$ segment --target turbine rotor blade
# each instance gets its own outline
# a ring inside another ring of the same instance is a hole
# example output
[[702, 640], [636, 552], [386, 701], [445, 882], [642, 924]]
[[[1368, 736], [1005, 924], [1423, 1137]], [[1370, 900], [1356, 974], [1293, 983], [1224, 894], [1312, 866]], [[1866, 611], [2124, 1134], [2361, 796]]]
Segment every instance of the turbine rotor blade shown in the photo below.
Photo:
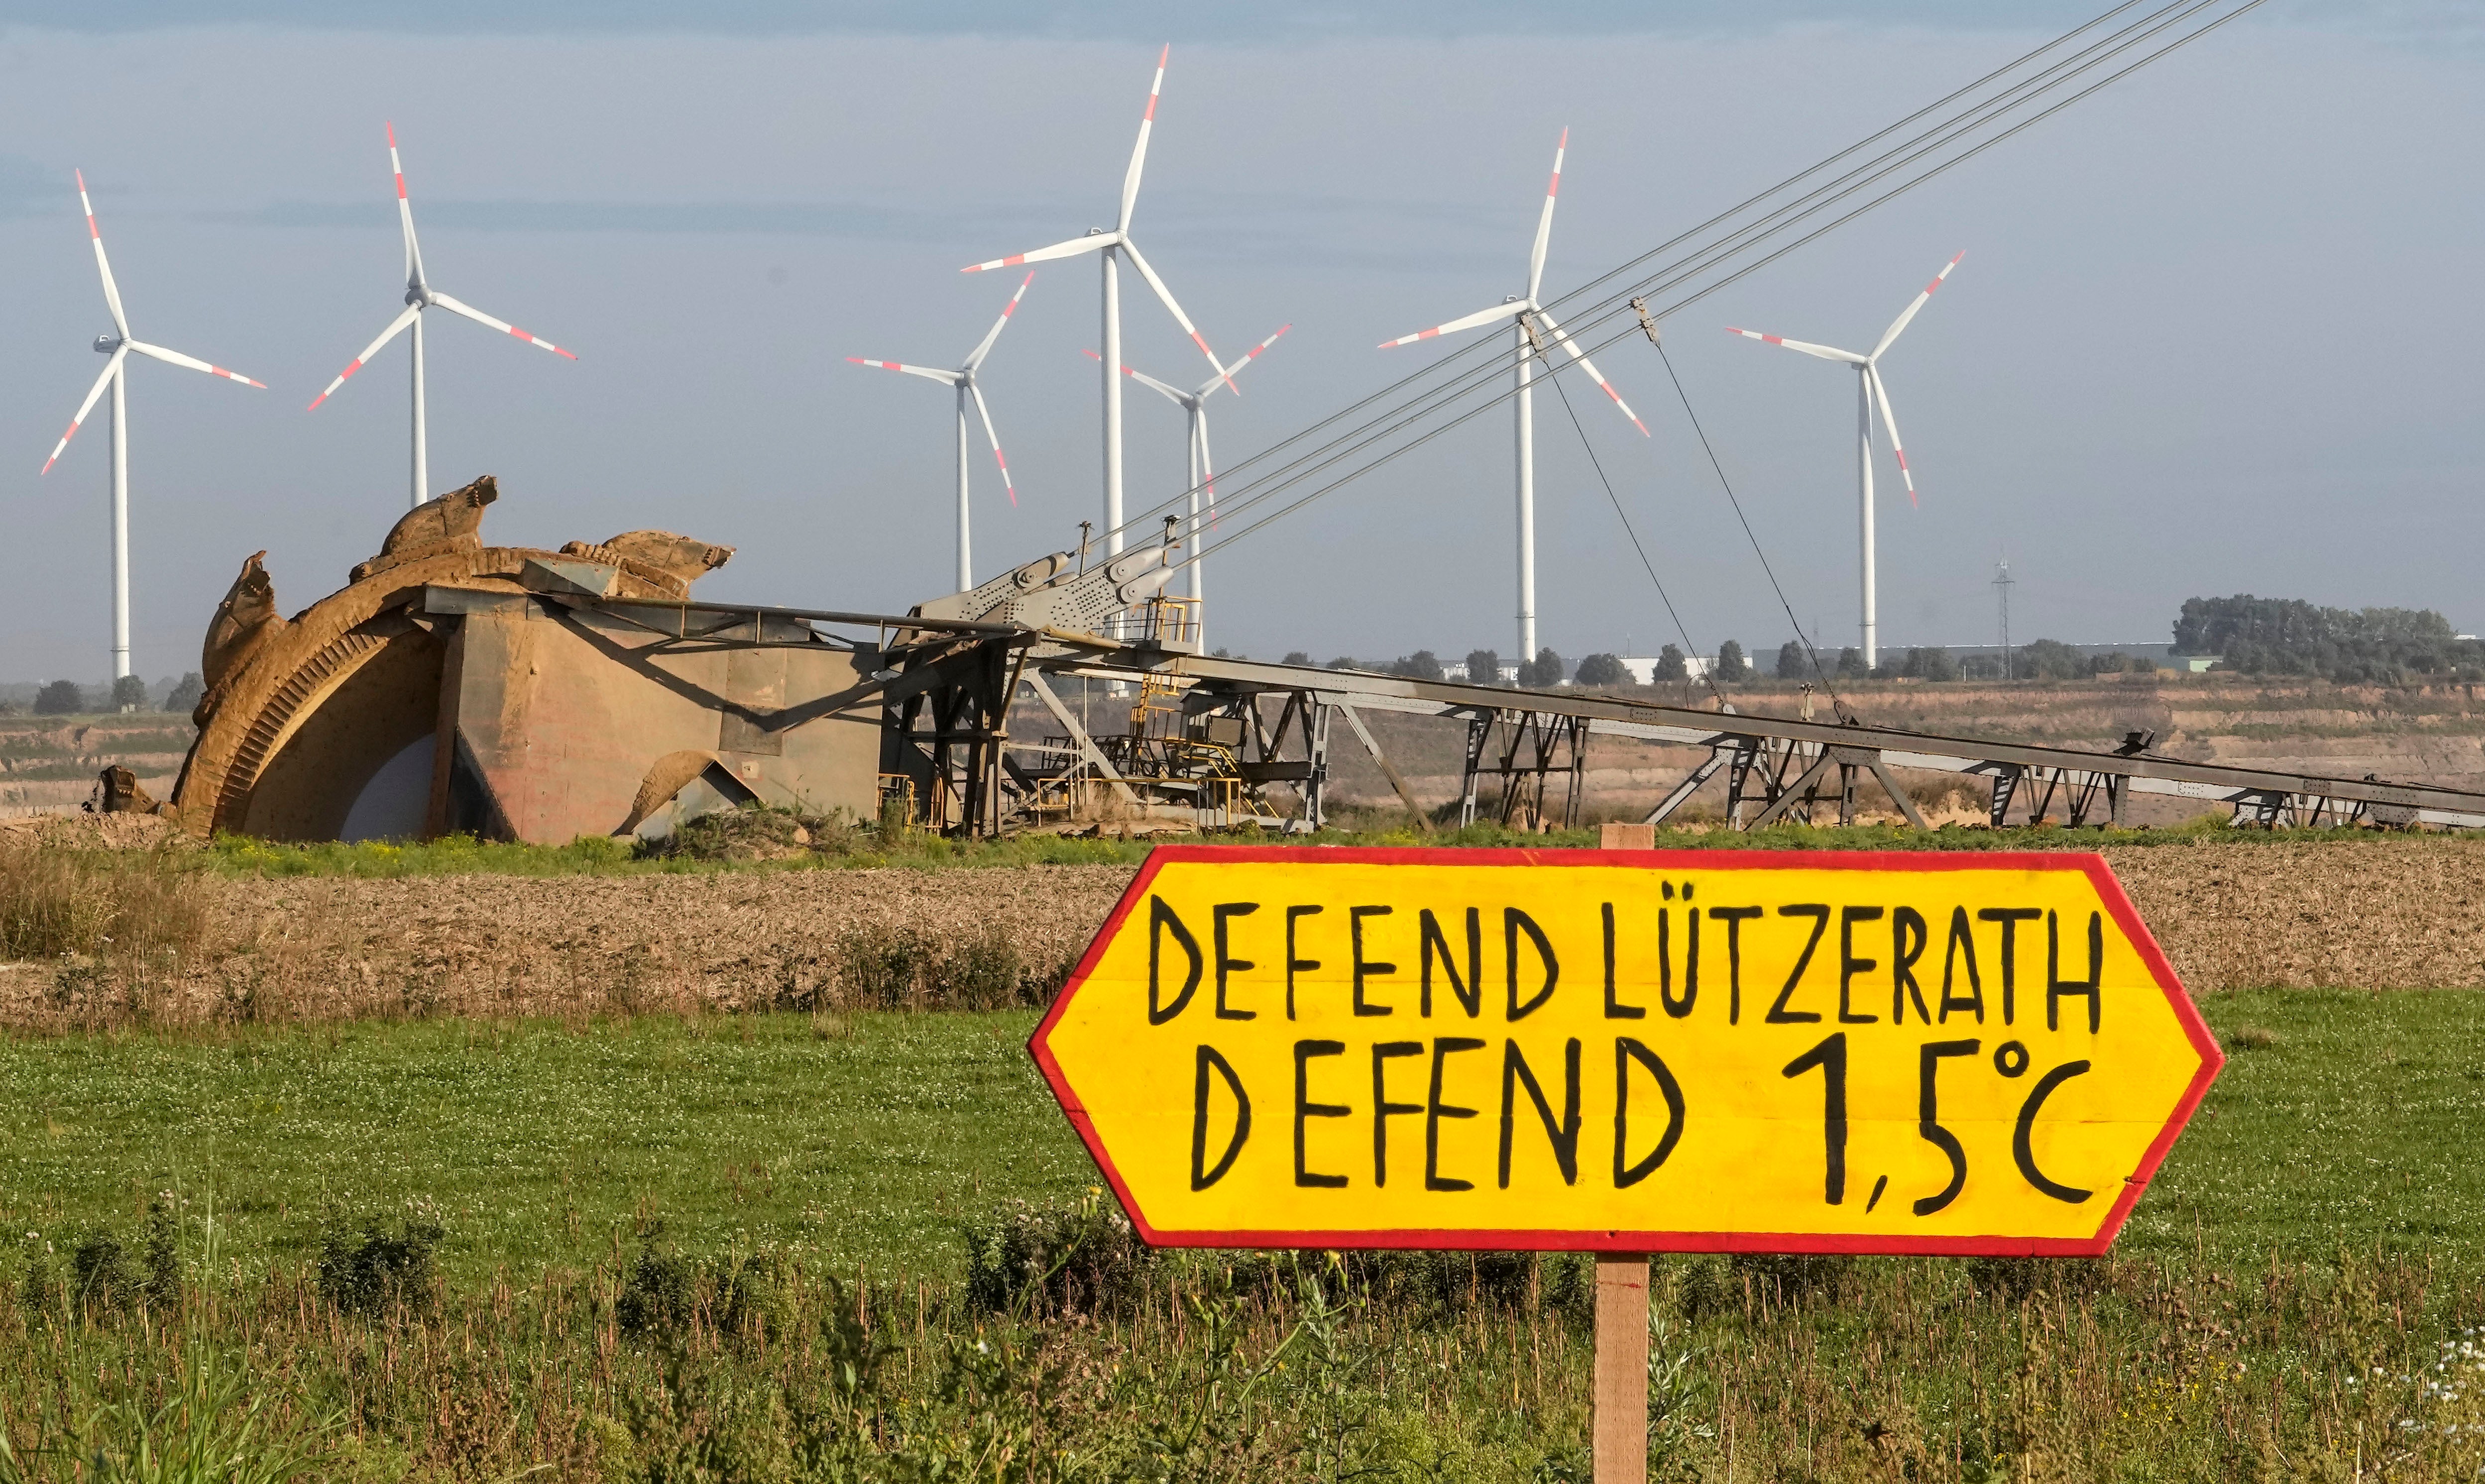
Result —
[[1014, 485], [984, 399], [979, 389], [970, 381], [966, 385], [974, 401], [1002, 478], [1012, 507], [1017, 506]]
[[854, 357], [847, 357], [852, 364], [927, 378], [954, 387], [964, 379], [962, 373], [906, 364]]
[[1393, 348], [1509, 318], [1526, 312], [1527, 305], [1523, 303], [1510, 303], [1487, 310], [1419, 332], [1380, 343], [1379, 348]]
[[1872, 399], [1879, 410], [1882, 421], [1890, 437], [1893, 453], [1899, 468], [1913, 507], [1920, 505], [1888, 394], [1875, 366], [1869, 365], [1864, 368]]
[[1554, 339], [1646, 437], [1652, 436], [1646, 425], [1622, 398], [1617, 391], [1595, 366], [1586, 354], [1549, 314], [1538, 310], [1537, 314]]
[[1892, 324], [1871, 353], [1869, 359], [1875, 360], [1897, 339], [1913, 318], [1957, 265], [1964, 255], [1963, 250], [1946, 264]]
[[963, 267], [960, 271], [966, 273], [990, 271], [1032, 262], [1071, 256], [1118, 245], [1123, 239], [1118, 231], [1092, 233], [1022, 254]]
[[1240, 395], [1223, 363], [1218, 359], [1171, 294], [1169, 289], [1148, 263], [1135, 245], [1125, 238], [1122, 245], [1142, 277], [1208, 361], [1220, 382]]
[[1029, 270], [991, 329], [970, 354], [965, 364], [965, 369], [970, 372], [979, 366], [1006, 326], [1035, 275], [1034, 270]]
[[1290, 322], [1249, 350], [1234, 364], [1223, 368], [1223, 373], [1199, 387], [1194, 395], [1205, 396], [1211, 393], [1226, 375], [1238, 372], [1246, 366], [1292, 328]]
[[1563, 129], [1557, 148], [1547, 189], [1531, 253], [1527, 297], [1532, 301], [1538, 297], [1546, 254], [1567, 145], [1568, 128]]
[[224, 367], [162, 347], [133, 340], [125, 342], [127, 350], [170, 364], [205, 372], [264, 390], [264, 384]]
[[435, 292], [431, 296], [433, 303], [455, 313], [567, 359], [577, 361], [576, 354], [477, 310], [448, 295]]
[[418, 240], [411, 215], [410, 205], [392, 121], [385, 124], [401, 224], [407, 278], [410, 286], [423, 284], [423, 279]]
[[422, 311], [421, 304], [408, 304], [379, 336], [357, 356], [305, 410], [314, 411], [372, 359], [383, 346], [412, 323]]
[[82, 169], [74, 172], [77, 188], [98, 267], [103, 292], [109, 311], [119, 334], [124, 340], [128, 337], [129, 330], [123, 307], [83, 179]]
[[106, 387], [124, 363], [128, 348], [125, 343], [113, 353], [104, 368], [80, 405], [41, 472], [46, 473], [62, 455], [70, 440], [78, 430]]
[[1832, 347], [1789, 339], [1777, 336], [1727, 326], [1728, 333], [1761, 341], [1820, 358], [1856, 365], [1867, 364], [1870, 358]]
[[[1119, 367], [1123, 374], [1167, 396], [1178, 404], [1188, 405], [1187, 394], [1162, 382], [1139, 372], [1128, 364]], [[1093, 361], [1101, 363], [1102, 356], [1092, 349], [1082, 349], [1081, 354]], [[1213, 388], [1218, 383], [1212, 381], [1209, 385]]]
[[1127, 233], [1138, 192], [1155, 114], [1170, 47], [1167, 42], [1161, 50], [1145, 111], [1128, 169], [1121, 196], [1117, 230]]

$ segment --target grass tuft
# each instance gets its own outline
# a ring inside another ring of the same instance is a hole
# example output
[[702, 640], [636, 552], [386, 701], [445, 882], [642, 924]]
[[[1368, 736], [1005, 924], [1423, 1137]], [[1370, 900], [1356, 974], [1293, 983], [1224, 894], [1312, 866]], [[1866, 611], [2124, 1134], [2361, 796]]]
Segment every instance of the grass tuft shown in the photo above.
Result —
[[166, 851], [107, 852], [12, 843], [0, 845], [0, 958], [29, 959], [79, 956], [136, 961], [197, 951], [206, 937], [210, 914], [206, 884], [185, 860]]

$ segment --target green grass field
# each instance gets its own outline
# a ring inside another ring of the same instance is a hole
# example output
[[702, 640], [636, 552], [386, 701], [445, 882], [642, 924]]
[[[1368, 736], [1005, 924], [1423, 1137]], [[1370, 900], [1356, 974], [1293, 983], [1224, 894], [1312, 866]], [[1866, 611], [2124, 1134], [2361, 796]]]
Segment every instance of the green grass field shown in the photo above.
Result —
[[[323, 1221], [427, 1204], [445, 1219], [444, 1263], [459, 1281], [594, 1262], [640, 1222], [657, 1218], [686, 1247], [773, 1244], [832, 1268], [948, 1274], [961, 1262], [959, 1228], [1008, 1201], [1074, 1198], [1095, 1174], [1024, 1052], [1031, 1012], [636, 1020], [588, 1026], [380, 1023], [206, 1036], [23, 1039], [0, 1044], [0, 1231], [39, 1231], [62, 1248], [92, 1225], [133, 1222], [156, 1191], [178, 1187], [198, 1208], [212, 1190], [233, 1253], [285, 1262], [311, 1249]], [[2322, 1255], [2345, 1246], [2403, 1245], [2485, 1271], [2485, 1169], [2468, 1143], [2485, 1111], [2485, 994], [2266, 991], [2210, 998], [2203, 1010], [2231, 1045], [2228, 1067], [2136, 1212], [2121, 1243], [2133, 1252]]]
[[[486, 874], [542, 877], [891, 867], [926, 870], [1072, 864], [1139, 864], [1155, 843], [1194, 842], [1281, 845], [1561, 849], [1595, 848], [1600, 839], [1595, 827], [1528, 834], [1489, 823], [1419, 831], [1404, 812], [1361, 810], [1338, 815], [1340, 826], [1311, 835], [1220, 834], [1210, 838], [1162, 834], [1137, 838], [1029, 835], [991, 841], [957, 841], [922, 833], [882, 838], [870, 830], [840, 831], [809, 851], [761, 860], [722, 859], [715, 853], [643, 854], [622, 840], [587, 836], [564, 846], [496, 843], [456, 836], [423, 843], [287, 844], [219, 835], [201, 855], [202, 866], [226, 875], [272, 877], [323, 876], [388, 877]], [[2094, 850], [2101, 845], [2179, 847], [2198, 844], [2331, 843], [2344, 845], [2403, 839], [2389, 831], [2331, 828], [2285, 830], [2235, 829], [2214, 815], [2181, 826], [2127, 829], [2017, 825], [1997, 829], [1951, 824], [1924, 832], [1897, 824], [1831, 825], [1780, 824], [1749, 833], [1704, 827], [1662, 827], [1654, 840], [1660, 849], [1989, 850]], [[702, 833], [730, 837], [729, 827]]]
[[[448, 1022], [0, 1040], [0, 1480], [141, 1478], [130, 1460], [261, 1406], [259, 1448], [297, 1448], [317, 1478], [834, 1479], [1552, 1481], [1584, 1478], [1589, 1334], [1577, 1262], [1411, 1256], [1343, 1265], [1200, 1254], [1148, 1259], [1100, 1217], [1049, 1216], [1010, 1235], [1007, 1211], [1074, 1207], [1094, 1174], [1024, 1053], [1024, 1012], [665, 1018], [574, 1027]], [[2468, 1151], [2485, 1088], [2485, 994], [2270, 991], [2209, 998], [2202, 1009], [2231, 1047], [2228, 1067], [2106, 1262], [1669, 1258], [1656, 1267], [1652, 1477], [1710, 1480], [2473, 1479], [2484, 1466], [2485, 1173]], [[437, 1276], [373, 1305], [332, 1241], [369, 1217], [393, 1229], [438, 1223]], [[79, 1285], [100, 1230], [156, 1285], [137, 1298]], [[146, 1253], [148, 1202], [169, 1188], [183, 1197], [159, 1258]], [[1052, 1262], [1089, 1285], [1084, 1311], [1065, 1314]]]

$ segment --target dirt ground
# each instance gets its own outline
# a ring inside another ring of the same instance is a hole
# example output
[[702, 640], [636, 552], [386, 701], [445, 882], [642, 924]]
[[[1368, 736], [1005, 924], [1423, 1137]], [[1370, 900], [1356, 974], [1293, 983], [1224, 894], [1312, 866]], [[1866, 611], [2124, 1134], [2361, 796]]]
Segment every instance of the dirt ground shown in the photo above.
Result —
[[[141, 983], [105, 984], [95, 967], [40, 963], [0, 964], [0, 1023], [35, 1026], [95, 1018], [79, 1001], [151, 996], [154, 1012], [173, 1019], [319, 1020], [365, 1015], [576, 1015], [841, 1004], [858, 944], [1005, 942], [1016, 970], [1035, 985], [1057, 985], [1133, 877], [1128, 866], [1002, 869], [808, 871], [596, 877], [244, 878], [213, 881], [215, 947], [178, 974]], [[2109, 849], [2104, 852], [2186, 984], [2197, 993], [2268, 985], [2415, 989], [2485, 986], [2485, 841], [2413, 838], [2331, 844], [2226, 843]]]

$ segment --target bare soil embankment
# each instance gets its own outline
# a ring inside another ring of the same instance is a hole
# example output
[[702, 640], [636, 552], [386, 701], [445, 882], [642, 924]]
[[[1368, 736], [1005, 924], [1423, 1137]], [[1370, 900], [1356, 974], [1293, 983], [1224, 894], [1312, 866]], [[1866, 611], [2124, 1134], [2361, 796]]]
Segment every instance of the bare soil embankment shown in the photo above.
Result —
[[[21, 963], [0, 967], [0, 1023], [53, 1027], [148, 1015], [175, 1021], [329, 1019], [443, 1014], [563, 1016], [908, 1001], [888, 988], [890, 974], [915, 985], [915, 1003], [945, 1003], [939, 965], [972, 944], [985, 977], [1017, 975], [1028, 994], [1057, 985], [1133, 875], [1126, 866], [1004, 869], [802, 871], [594, 877], [242, 878], [214, 881], [210, 946], [178, 972], [120, 979], [86, 964]], [[2485, 842], [2424, 837], [2315, 844], [2225, 842], [2107, 849], [2104, 852], [2185, 982], [2198, 993], [2264, 985], [2415, 989], [2485, 986]]]

